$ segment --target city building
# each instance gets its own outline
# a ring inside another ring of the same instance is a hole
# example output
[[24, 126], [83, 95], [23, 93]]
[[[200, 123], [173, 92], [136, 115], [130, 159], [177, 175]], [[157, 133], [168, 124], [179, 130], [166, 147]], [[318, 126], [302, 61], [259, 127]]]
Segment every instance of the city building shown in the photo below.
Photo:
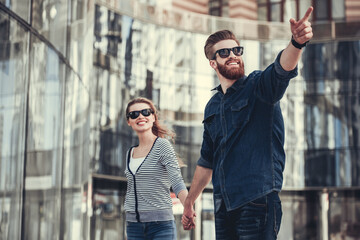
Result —
[[[203, 111], [206, 103], [213, 94], [211, 89], [219, 84], [202, 51], [207, 35], [221, 29], [230, 29], [236, 34], [244, 48], [245, 73], [268, 66], [288, 43], [291, 37], [288, 21], [289, 17], [300, 18], [311, 4], [315, 7], [312, 24], [315, 37], [305, 49], [299, 65], [299, 75], [292, 80], [281, 104], [283, 110], [286, 133], [285, 148], [287, 156], [281, 198], [283, 205], [283, 219], [278, 239], [334, 240], [341, 239], [356, 240], [360, 237], [360, 0], [183, 0], [179, 1], [111, 0], [0, 0], [0, 239], [8, 240], [59, 239], [86, 239], [97, 240], [126, 239], [124, 215], [124, 200], [126, 185], [124, 156], [127, 149], [138, 140], [126, 123], [125, 106], [132, 97], [144, 96], [152, 99], [160, 110], [162, 119], [178, 133], [174, 147], [186, 164], [182, 169], [185, 182], [190, 186], [201, 146]], [[182, 208], [175, 197], [173, 203], [179, 239], [214, 239], [214, 220], [211, 183], [196, 203], [197, 229], [185, 232], [181, 225]]]

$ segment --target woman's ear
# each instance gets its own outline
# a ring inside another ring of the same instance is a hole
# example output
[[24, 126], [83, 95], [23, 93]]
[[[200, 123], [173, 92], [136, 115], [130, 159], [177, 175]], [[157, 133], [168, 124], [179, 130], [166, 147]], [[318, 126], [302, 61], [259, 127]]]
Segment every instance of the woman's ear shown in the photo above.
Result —
[[217, 66], [217, 65], [216, 61], [212, 60], [210, 60], [209, 63], [211, 67], [215, 70], [216, 70]]

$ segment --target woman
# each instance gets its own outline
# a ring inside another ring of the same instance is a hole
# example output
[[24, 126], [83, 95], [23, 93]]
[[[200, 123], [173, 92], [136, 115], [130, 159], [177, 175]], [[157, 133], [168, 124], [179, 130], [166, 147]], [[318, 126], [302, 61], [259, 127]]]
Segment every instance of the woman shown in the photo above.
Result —
[[126, 157], [127, 162], [125, 173], [128, 181], [125, 202], [125, 207], [127, 226], [127, 236], [129, 240], [148, 239], [158, 240], [161, 239], [176, 239], [176, 227], [172, 210], [172, 201], [170, 197], [170, 186], [183, 205], [188, 193], [180, 172], [179, 164], [174, 149], [170, 143], [166, 138], [173, 138], [175, 134], [159, 123], [156, 109], [153, 103], [149, 99], [143, 98], [137, 98], [130, 101], [126, 109], [126, 116], [128, 125], [138, 134], [139, 144], [130, 148], [127, 152]]

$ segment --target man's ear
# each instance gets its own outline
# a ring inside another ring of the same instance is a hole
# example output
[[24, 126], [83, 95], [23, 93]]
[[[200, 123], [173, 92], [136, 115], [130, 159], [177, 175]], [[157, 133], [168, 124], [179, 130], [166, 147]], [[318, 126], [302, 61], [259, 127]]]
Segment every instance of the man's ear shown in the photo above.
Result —
[[215, 70], [216, 70], [217, 66], [217, 65], [216, 61], [212, 60], [210, 60], [209, 63], [211, 67]]

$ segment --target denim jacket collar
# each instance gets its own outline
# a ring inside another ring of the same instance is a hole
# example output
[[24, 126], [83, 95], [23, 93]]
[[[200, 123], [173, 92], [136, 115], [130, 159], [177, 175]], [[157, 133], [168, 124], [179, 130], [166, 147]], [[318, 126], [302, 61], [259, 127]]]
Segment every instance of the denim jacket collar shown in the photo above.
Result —
[[[229, 89], [233, 89], [235, 91], [239, 89], [240, 88], [244, 87], [247, 79], [247, 77], [245, 74], [244, 76], [235, 81], [233, 85], [229, 87]], [[221, 84], [218, 85], [218, 86], [210, 90], [212, 91], [216, 90], [221, 93], [223, 93], [221, 86]]]

